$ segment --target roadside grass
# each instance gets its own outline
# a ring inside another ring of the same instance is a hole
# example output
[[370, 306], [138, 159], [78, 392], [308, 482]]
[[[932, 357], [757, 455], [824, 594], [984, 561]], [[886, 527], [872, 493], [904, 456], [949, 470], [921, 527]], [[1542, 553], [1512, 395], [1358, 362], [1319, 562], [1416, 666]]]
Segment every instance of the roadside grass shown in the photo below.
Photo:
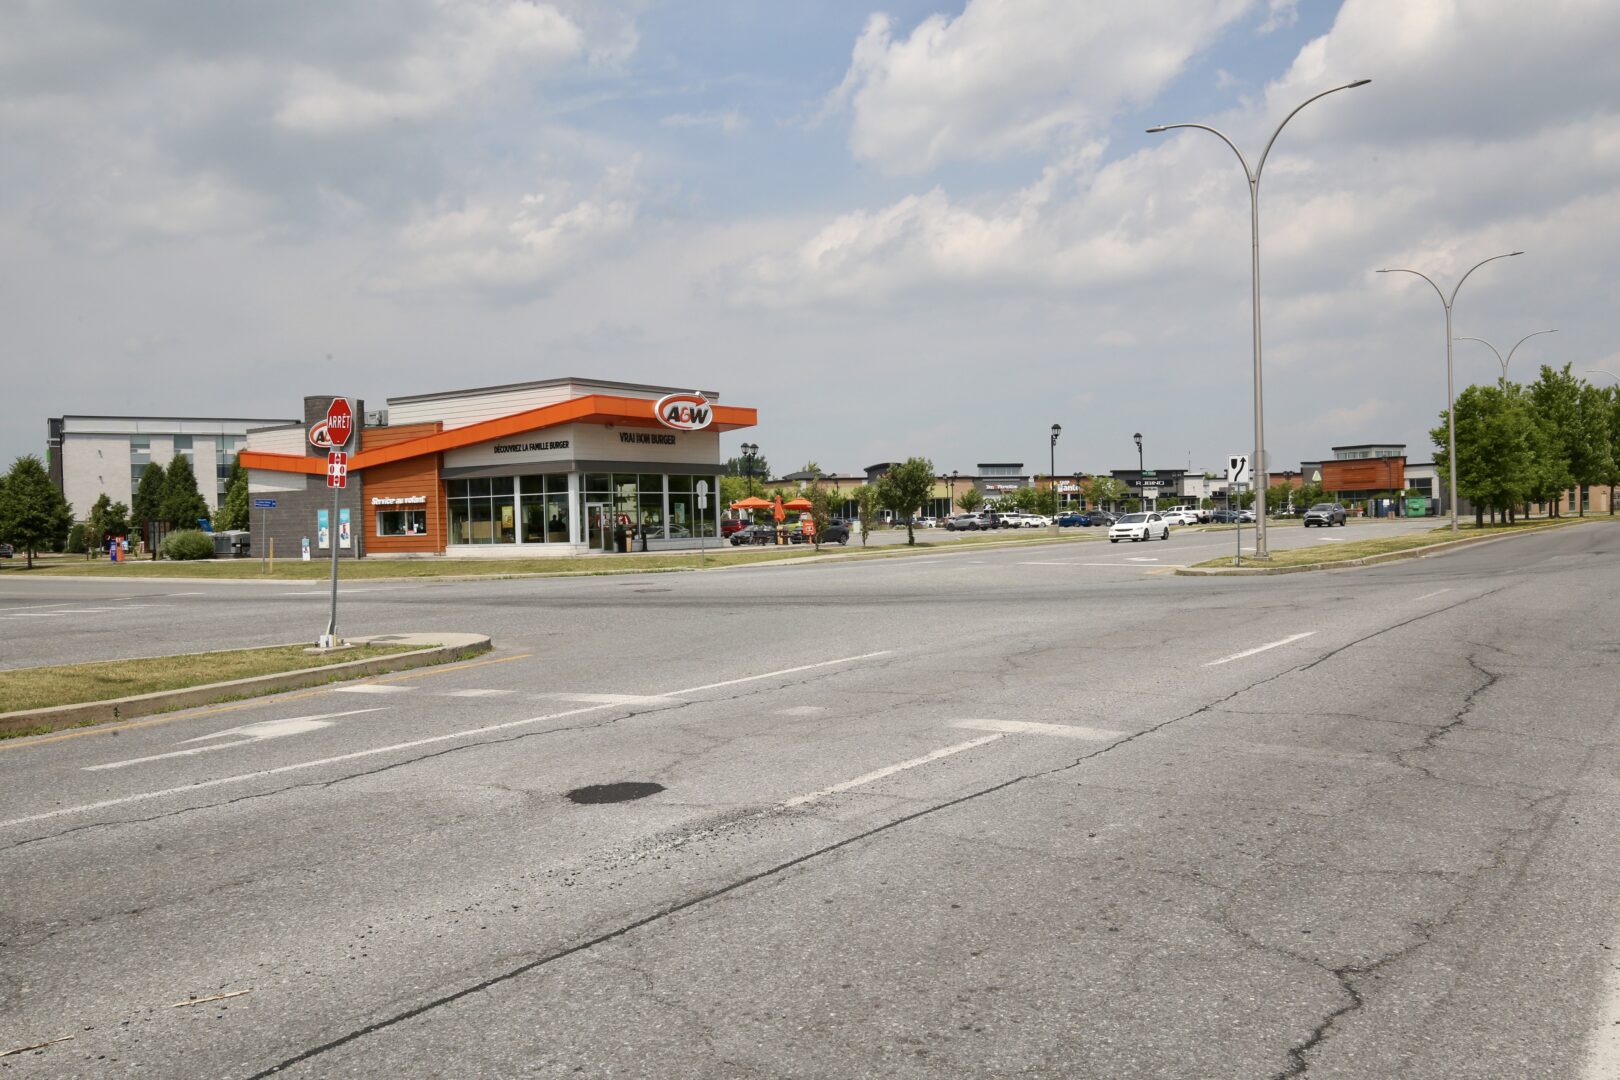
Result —
[[[0, 670], [0, 713], [70, 705], [187, 688], [219, 682], [321, 667], [420, 650], [424, 645], [362, 645], [337, 653], [309, 654], [305, 644], [273, 647], [4, 670]], [[0, 737], [26, 733], [13, 731]]]
[[[539, 575], [597, 575], [696, 570], [700, 565], [712, 567], [788, 561], [832, 554], [857, 558], [889, 558], [979, 544], [1054, 541], [1048, 529], [950, 535], [951, 539], [928, 539], [935, 530], [917, 530], [917, 545], [885, 544], [862, 547], [857, 534], [845, 546], [824, 544], [819, 553], [811, 544], [761, 548], [716, 546], [700, 557], [699, 552], [617, 554], [514, 558], [474, 558], [368, 559], [339, 562], [340, 580]], [[262, 580], [329, 580], [330, 559], [277, 560], [270, 575], [261, 573], [259, 559], [222, 559], [181, 562], [140, 560], [118, 563], [69, 557], [41, 565], [37, 560], [32, 576], [87, 576], [119, 578], [253, 579]], [[1101, 530], [1061, 533], [1058, 542], [1101, 538]]]
[[[1307, 547], [1272, 551], [1270, 559], [1262, 563], [1251, 560], [1241, 564], [1246, 566], [1283, 567], [1336, 563], [1425, 547], [1452, 539], [1449, 526], [1441, 526], [1432, 530]], [[1486, 536], [1507, 535], [1567, 526], [1596, 518], [1559, 518], [1517, 522], [1512, 525], [1487, 525], [1478, 529], [1471, 523], [1461, 524], [1458, 539], [1468, 539]], [[1193, 568], [1229, 568], [1234, 565], [1230, 556], [1193, 564]]]

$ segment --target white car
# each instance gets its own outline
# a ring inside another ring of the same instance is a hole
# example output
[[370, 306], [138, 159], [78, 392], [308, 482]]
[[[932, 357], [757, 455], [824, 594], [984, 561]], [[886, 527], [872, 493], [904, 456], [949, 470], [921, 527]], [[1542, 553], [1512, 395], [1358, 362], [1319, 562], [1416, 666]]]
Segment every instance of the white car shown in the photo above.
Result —
[[1174, 508], [1158, 512], [1162, 517], [1171, 524], [1181, 526], [1198, 524], [1199, 520], [1196, 511], [1186, 508]]
[[1110, 527], [1108, 536], [1110, 543], [1116, 543], [1123, 539], [1129, 539], [1133, 541], [1154, 539], [1169, 540], [1170, 525], [1158, 513], [1148, 512], [1126, 514]]

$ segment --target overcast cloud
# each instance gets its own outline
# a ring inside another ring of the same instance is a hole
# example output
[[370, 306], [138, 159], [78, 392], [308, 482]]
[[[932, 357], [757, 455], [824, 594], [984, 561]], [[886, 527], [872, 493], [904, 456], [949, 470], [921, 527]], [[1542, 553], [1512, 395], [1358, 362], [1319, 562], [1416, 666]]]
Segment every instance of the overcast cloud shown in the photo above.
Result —
[[[1254, 157], [1277, 122], [1309, 95], [1358, 77], [1374, 83], [1315, 102], [1278, 139], [1261, 183], [1268, 444], [1276, 467], [1326, 455], [1335, 443], [1402, 440], [1419, 461], [1445, 392], [1442, 310], [1426, 284], [1376, 268], [1410, 265], [1449, 283], [1479, 258], [1524, 248], [1472, 277], [1458, 300], [1456, 331], [1508, 346], [1533, 330], [1559, 328], [1519, 350], [1514, 373], [1529, 379], [1540, 362], [1620, 370], [1613, 326], [1620, 255], [1620, 6], [1606, 0], [1348, 0], [1340, 6], [1273, 0], [985, 0], [800, 6], [328, 0], [283, 5], [21, 1], [0, 8], [0, 328], [7, 393], [0, 397], [0, 456], [42, 451], [46, 417], [70, 412], [296, 416], [305, 392], [384, 396], [569, 375], [701, 386], [760, 410], [761, 426], [726, 441], [756, 440], [779, 472], [812, 460], [836, 472], [921, 453], [946, 472], [1004, 460], [1046, 469], [1048, 426], [1061, 422], [1060, 471], [1134, 466], [1133, 431], [1144, 433], [1149, 466], [1214, 468], [1251, 440], [1247, 189], [1231, 150], [1203, 131], [1143, 134], [1152, 123], [1210, 122]], [[1458, 386], [1496, 375], [1488, 349], [1457, 345]]]

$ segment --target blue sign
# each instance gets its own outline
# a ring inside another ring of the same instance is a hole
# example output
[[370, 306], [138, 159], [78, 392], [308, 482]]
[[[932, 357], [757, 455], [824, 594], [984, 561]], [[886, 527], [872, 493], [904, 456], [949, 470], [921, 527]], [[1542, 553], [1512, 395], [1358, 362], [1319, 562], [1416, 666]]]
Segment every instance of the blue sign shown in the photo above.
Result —
[[277, 507], [277, 500], [273, 499], [268, 499], [260, 498], [253, 501], [254, 508], [261, 509], [272, 509]]

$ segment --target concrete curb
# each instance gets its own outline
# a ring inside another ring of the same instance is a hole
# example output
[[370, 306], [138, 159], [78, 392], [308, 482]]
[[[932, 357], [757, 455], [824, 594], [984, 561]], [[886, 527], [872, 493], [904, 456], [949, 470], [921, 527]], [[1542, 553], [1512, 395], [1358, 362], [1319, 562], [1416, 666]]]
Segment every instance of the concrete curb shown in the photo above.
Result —
[[[408, 635], [436, 640], [432, 647], [381, 657], [115, 699], [29, 710], [0, 713], [0, 733], [9, 734], [24, 731], [39, 733], [120, 720], [275, 693], [465, 659], [493, 649], [491, 637], [470, 634]], [[358, 643], [392, 644], [390, 635], [376, 638], [353, 639]]]
[[1522, 537], [1588, 523], [1578, 520], [1554, 525], [1544, 525], [1521, 532], [1487, 536], [1479, 536], [1443, 541], [1421, 547], [1355, 558], [1281, 567], [1246, 567], [1206, 568], [1180, 567], [1175, 570], [1176, 576], [1209, 577], [1232, 576], [1273, 576], [1287, 574], [1362, 567], [1425, 556], [1440, 551]]

